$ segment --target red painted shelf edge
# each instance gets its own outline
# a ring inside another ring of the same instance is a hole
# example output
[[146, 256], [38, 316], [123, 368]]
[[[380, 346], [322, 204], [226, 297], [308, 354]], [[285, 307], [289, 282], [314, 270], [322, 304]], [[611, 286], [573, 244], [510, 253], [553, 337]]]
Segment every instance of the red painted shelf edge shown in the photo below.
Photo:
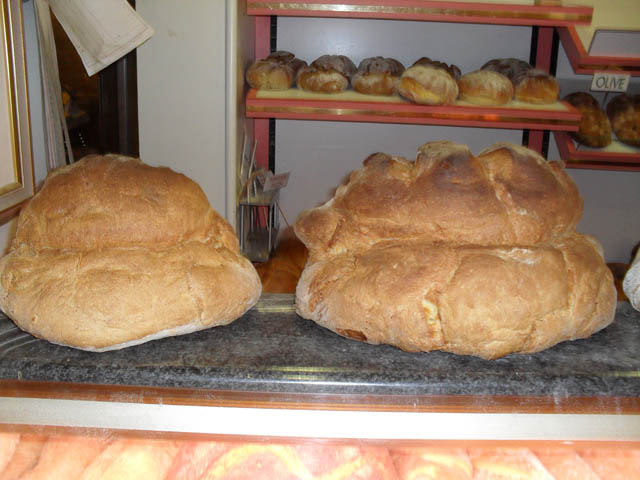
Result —
[[576, 150], [574, 141], [564, 132], [559, 132], [555, 131], [554, 135], [559, 152], [567, 168], [595, 169], [606, 170], [640, 171], [640, 155], [621, 153], [613, 153], [599, 152], [591, 150], [587, 151]]
[[[251, 89], [246, 100], [246, 115], [250, 118], [271, 118], [334, 121], [441, 125], [481, 127], [486, 128], [550, 130], [578, 131], [580, 112], [566, 103], [567, 111], [552, 111], [487, 107], [449, 106], [430, 106], [407, 103], [398, 103], [286, 99], [261, 99], [256, 97], [256, 91]], [[482, 117], [496, 117], [494, 119]]]
[[581, 74], [591, 74], [602, 71], [609, 70], [627, 73], [633, 76], [640, 76], [640, 57], [591, 56], [585, 49], [574, 27], [569, 26], [558, 28], [558, 33], [572, 67], [575, 72]]

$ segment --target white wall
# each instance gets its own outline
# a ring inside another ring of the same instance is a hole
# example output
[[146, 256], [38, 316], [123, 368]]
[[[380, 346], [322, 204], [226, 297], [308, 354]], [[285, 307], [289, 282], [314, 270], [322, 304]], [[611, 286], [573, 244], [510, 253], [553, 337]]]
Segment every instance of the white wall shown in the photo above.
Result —
[[[278, 120], [276, 126], [276, 172], [292, 171], [289, 185], [281, 192], [281, 205], [288, 221], [292, 223], [301, 211], [326, 201], [351, 170], [359, 167], [366, 156], [377, 151], [414, 158], [418, 147], [426, 141], [445, 139], [466, 144], [476, 153], [498, 141], [522, 142], [522, 131], [508, 130], [428, 126]], [[323, 54], [345, 54], [357, 64], [365, 57], [377, 55], [394, 57], [408, 66], [421, 56], [456, 64], [465, 72], [473, 70], [492, 58], [513, 57], [529, 60], [531, 28], [521, 27], [351, 19], [317, 19], [280, 17], [278, 21], [277, 48], [292, 51], [300, 58], [311, 61]], [[602, 171], [581, 171], [569, 170], [585, 199], [585, 214], [578, 228], [599, 238], [603, 244], [607, 261], [628, 261], [630, 249], [640, 240], [640, 215], [632, 205], [640, 205], [640, 173], [626, 173]], [[558, 72], [559, 78], [574, 76], [570, 66], [560, 57]], [[559, 159], [557, 149], [551, 145], [549, 159]]]
[[225, 37], [226, 1], [195, 0], [180, 2], [173, 0], [136, 0], [137, 12], [155, 29], [154, 36], [137, 50], [140, 156], [147, 164], [167, 166], [190, 177], [200, 184], [214, 209], [224, 215], [226, 210], [226, 175], [225, 144], [227, 133], [225, 127]]

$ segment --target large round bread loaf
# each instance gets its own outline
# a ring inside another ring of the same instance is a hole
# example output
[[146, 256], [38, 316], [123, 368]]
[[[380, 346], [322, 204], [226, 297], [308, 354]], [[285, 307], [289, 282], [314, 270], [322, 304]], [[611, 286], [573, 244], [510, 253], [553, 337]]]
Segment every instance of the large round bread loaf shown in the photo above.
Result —
[[466, 147], [448, 142], [432, 142], [422, 146], [416, 163], [382, 154], [371, 155], [325, 205], [300, 214], [293, 227], [311, 252], [296, 291], [296, 307], [298, 314], [349, 338], [375, 343], [387, 343], [408, 351], [440, 350], [492, 359], [512, 353], [534, 353], [565, 340], [584, 338], [612, 323], [617, 293], [597, 240], [574, 232], [582, 211], [582, 198], [560, 164], [549, 163], [527, 148], [499, 143], [475, 158]]
[[364, 161], [364, 167], [351, 173], [348, 182], [338, 188], [334, 197], [323, 206], [303, 212], [296, 221], [295, 232], [310, 250], [310, 255], [338, 253], [362, 249], [384, 240], [418, 240], [459, 244], [494, 245], [536, 245], [573, 231], [582, 213], [583, 202], [575, 185], [559, 163], [547, 161], [531, 150], [511, 144], [497, 144], [477, 157], [473, 156], [466, 146], [446, 141], [423, 144], [415, 162], [383, 154], [374, 154]]
[[239, 253], [238, 242], [230, 225], [211, 208], [204, 193], [197, 184], [185, 176], [169, 169], [147, 166], [137, 159], [113, 155], [92, 155], [49, 175], [40, 191], [23, 209], [19, 218], [16, 235], [9, 253], [0, 260], [0, 307], [22, 329], [55, 343], [93, 351], [116, 349], [163, 337], [187, 333], [231, 322], [256, 303], [261, 293], [260, 281], [252, 264]]

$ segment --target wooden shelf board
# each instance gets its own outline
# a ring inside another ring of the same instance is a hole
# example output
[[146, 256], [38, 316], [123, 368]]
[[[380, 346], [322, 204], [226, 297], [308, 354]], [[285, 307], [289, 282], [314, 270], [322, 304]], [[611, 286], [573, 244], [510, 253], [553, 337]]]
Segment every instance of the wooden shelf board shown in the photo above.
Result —
[[632, 171], [640, 171], [640, 153], [609, 152], [594, 150], [577, 150], [574, 142], [565, 132], [554, 132], [556, 143], [562, 159], [564, 160], [568, 168]]
[[611, 71], [630, 74], [632, 76], [640, 76], [640, 57], [593, 56], [588, 53], [573, 26], [558, 28], [559, 36], [565, 50], [568, 58], [575, 73], [582, 74], [591, 74], [604, 71]]
[[[400, 101], [379, 101], [327, 100], [325, 95], [320, 96], [321, 99], [275, 97], [277, 98], [261, 98], [256, 90], [251, 89], [246, 100], [246, 115], [251, 118], [267, 118], [332, 121], [459, 126], [488, 128], [578, 131], [580, 119], [579, 111], [567, 104], [561, 102], [561, 109], [556, 104], [548, 109], [540, 108], [483, 107], [463, 105], [429, 106]], [[357, 97], [358, 93], [350, 96]]]
[[591, 22], [593, 10], [592, 6], [566, 4], [560, 1], [551, 1], [541, 2], [532, 0], [530, 4], [516, 4], [506, 1], [502, 2], [440, 1], [416, 0], [387, 0], [376, 2], [368, 0], [308, 0], [304, 2], [275, 1], [271, 0], [247, 0], [247, 11], [249, 15], [262, 16], [266, 15], [289, 16], [368, 18], [466, 23], [478, 23], [512, 25], [562, 26], [587, 24]]

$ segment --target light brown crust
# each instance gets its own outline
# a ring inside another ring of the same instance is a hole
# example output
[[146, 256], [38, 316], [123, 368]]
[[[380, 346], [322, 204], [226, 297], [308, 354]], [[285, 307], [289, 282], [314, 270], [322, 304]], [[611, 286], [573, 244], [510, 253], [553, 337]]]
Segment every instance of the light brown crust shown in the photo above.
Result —
[[547, 348], [561, 341], [585, 337], [606, 326], [612, 321], [617, 296], [610, 273], [592, 242], [581, 235], [574, 234], [554, 244], [535, 247], [497, 247], [453, 246], [420, 242], [403, 242], [376, 246], [364, 252], [329, 256], [306, 267], [299, 281], [296, 296], [297, 313], [341, 335], [375, 344], [388, 343], [407, 351], [424, 351], [439, 350], [491, 359], [514, 353], [533, 353]]
[[298, 70], [307, 64], [303, 60], [297, 59], [293, 53], [285, 51], [277, 51], [272, 53], [264, 59], [259, 60], [254, 63], [247, 69], [246, 76], [247, 83], [253, 88], [261, 90], [284, 90], [293, 87]]
[[300, 214], [293, 228], [309, 250], [309, 258], [296, 289], [296, 307], [298, 314], [349, 338], [374, 343], [387, 343], [408, 351], [440, 350], [492, 359], [515, 352], [532, 353], [569, 339], [584, 338], [612, 322], [617, 298], [611, 273], [603, 261], [601, 247], [595, 239], [574, 232], [582, 211], [582, 200], [575, 185], [560, 164], [549, 162], [525, 147], [505, 143], [497, 144], [474, 157], [465, 146], [443, 141], [423, 144], [416, 162], [380, 153], [371, 155], [325, 205]]
[[306, 91], [322, 93], [337, 93], [346, 90], [350, 85], [351, 77], [356, 73], [357, 68], [349, 58], [343, 55], [323, 55], [307, 66], [303, 66], [299, 71], [296, 79], [298, 87]]
[[542, 70], [536, 69], [526, 62], [515, 58], [502, 58], [491, 60], [483, 65], [480, 69], [492, 71], [505, 75], [512, 81], [515, 91], [515, 98], [520, 101], [535, 104], [550, 104], [556, 102], [559, 96], [559, 84], [555, 78]]
[[458, 85], [460, 93], [458, 98], [479, 105], [502, 105], [511, 101], [514, 95], [514, 89], [511, 81], [505, 75], [495, 72], [487, 70], [477, 70], [463, 75], [458, 81]]
[[576, 92], [563, 97], [565, 101], [579, 110], [581, 114], [581, 118], [579, 131], [570, 133], [571, 137], [578, 142], [589, 147], [600, 148], [605, 147], [611, 143], [611, 125], [607, 116], [595, 98], [586, 92]]
[[404, 70], [404, 66], [396, 60], [392, 58], [374, 57], [364, 59], [359, 65], [358, 70], [352, 80], [353, 87], [357, 92], [365, 94], [380, 95], [389, 96], [395, 94], [401, 75]]
[[21, 212], [15, 239], [9, 253], [0, 260], [0, 308], [22, 329], [52, 342], [88, 350], [103, 351], [228, 323], [241, 315], [257, 301], [261, 291], [259, 279], [251, 263], [241, 255], [236, 237], [229, 224], [212, 209], [200, 187], [190, 179], [167, 168], [150, 167], [135, 159], [115, 155], [99, 156], [95, 155], [56, 171], [48, 177], [42, 189]]
[[401, 77], [398, 87], [398, 93], [403, 97], [415, 103], [430, 105], [437, 105], [452, 104], [458, 96], [459, 91], [457, 83], [453, 77], [444, 69], [427, 65], [418, 64], [412, 66], [405, 70]]

